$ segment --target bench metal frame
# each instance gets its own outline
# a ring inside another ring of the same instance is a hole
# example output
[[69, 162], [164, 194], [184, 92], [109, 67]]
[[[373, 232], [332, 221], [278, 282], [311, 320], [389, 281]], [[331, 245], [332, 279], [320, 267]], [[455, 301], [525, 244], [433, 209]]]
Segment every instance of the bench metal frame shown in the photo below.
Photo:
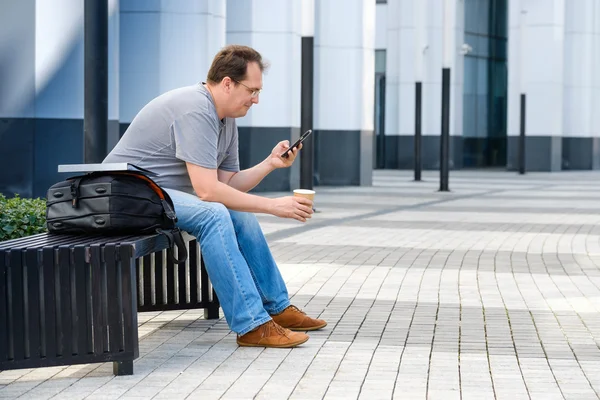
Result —
[[196, 239], [186, 233], [184, 237], [188, 252], [188, 261], [174, 266], [167, 255], [168, 242], [163, 235], [125, 236], [115, 237], [41, 234], [0, 243], [0, 370], [92, 363], [113, 362], [113, 372], [117, 375], [133, 375], [133, 362], [139, 355], [137, 312], [175, 310], [204, 308], [206, 319], [219, 318], [219, 302], [209, 281]]

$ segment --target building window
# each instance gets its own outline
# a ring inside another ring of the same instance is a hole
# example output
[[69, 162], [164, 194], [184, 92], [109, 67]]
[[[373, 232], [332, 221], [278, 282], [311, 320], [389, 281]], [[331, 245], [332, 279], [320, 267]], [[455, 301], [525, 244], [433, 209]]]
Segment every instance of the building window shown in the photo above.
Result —
[[506, 128], [507, 82], [506, 52], [507, 36], [507, 0], [465, 0], [465, 42], [473, 49], [464, 57], [463, 118], [463, 165], [467, 167], [506, 166]]

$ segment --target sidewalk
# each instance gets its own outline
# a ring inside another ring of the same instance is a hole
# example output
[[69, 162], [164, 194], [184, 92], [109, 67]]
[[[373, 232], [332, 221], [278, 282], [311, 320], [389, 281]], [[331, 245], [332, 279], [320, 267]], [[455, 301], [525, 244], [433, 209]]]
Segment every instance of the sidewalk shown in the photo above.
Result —
[[111, 399], [220, 399], [478, 399], [599, 399], [600, 387], [600, 171], [518, 175], [512, 172], [452, 171], [450, 178], [450, 192], [438, 193], [438, 173], [425, 172], [423, 182], [413, 182], [410, 171], [376, 171], [373, 187], [317, 188], [316, 205], [318, 212], [306, 225], [265, 215], [258, 216], [292, 296], [292, 303], [329, 323], [324, 330], [310, 333], [311, 340], [294, 350], [239, 348], [224, 319], [215, 322], [201, 319], [202, 311], [150, 313], [140, 313], [140, 353], [133, 376], [113, 377], [111, 364], [75, 366], [0, 372], [0, 398]]

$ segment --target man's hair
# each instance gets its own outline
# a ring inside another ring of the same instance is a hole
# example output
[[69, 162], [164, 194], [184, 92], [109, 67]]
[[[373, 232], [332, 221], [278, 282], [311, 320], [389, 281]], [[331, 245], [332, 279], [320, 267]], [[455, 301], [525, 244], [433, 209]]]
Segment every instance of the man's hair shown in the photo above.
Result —
[[248, 46], [236, 45], [228, 45], [220, 50], [218, 54], [216, 55], [208, 72], [207, 81], [214, 84], [220, 83], [224, 77], [229, 77], [235, 82], [244, 80], [246, 77], [248, 63], [252, 62], [256, 62], [263, 73], [268, 67], [268, 63], [264, 62], [260, 53]]

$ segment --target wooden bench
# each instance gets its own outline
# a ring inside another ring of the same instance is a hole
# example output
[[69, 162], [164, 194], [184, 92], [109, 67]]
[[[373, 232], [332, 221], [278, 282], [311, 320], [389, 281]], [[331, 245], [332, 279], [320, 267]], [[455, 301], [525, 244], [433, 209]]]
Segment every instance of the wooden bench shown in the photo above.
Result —
[[219, 317], [219, 303], [209, 281], [196, 238], [184, 233], [189, 259], [180, 265], [173, 265], [167, 256], [168, 243], [163, 235], [124, 236], [114, 237], [41, 234], [0, 243], [0, 370], [92, 363], [113, 362], [114, 375], [133, 375], [133, 362], [139, 355], [137, 312], [205, 308], [205, 318], [214, 319]]

